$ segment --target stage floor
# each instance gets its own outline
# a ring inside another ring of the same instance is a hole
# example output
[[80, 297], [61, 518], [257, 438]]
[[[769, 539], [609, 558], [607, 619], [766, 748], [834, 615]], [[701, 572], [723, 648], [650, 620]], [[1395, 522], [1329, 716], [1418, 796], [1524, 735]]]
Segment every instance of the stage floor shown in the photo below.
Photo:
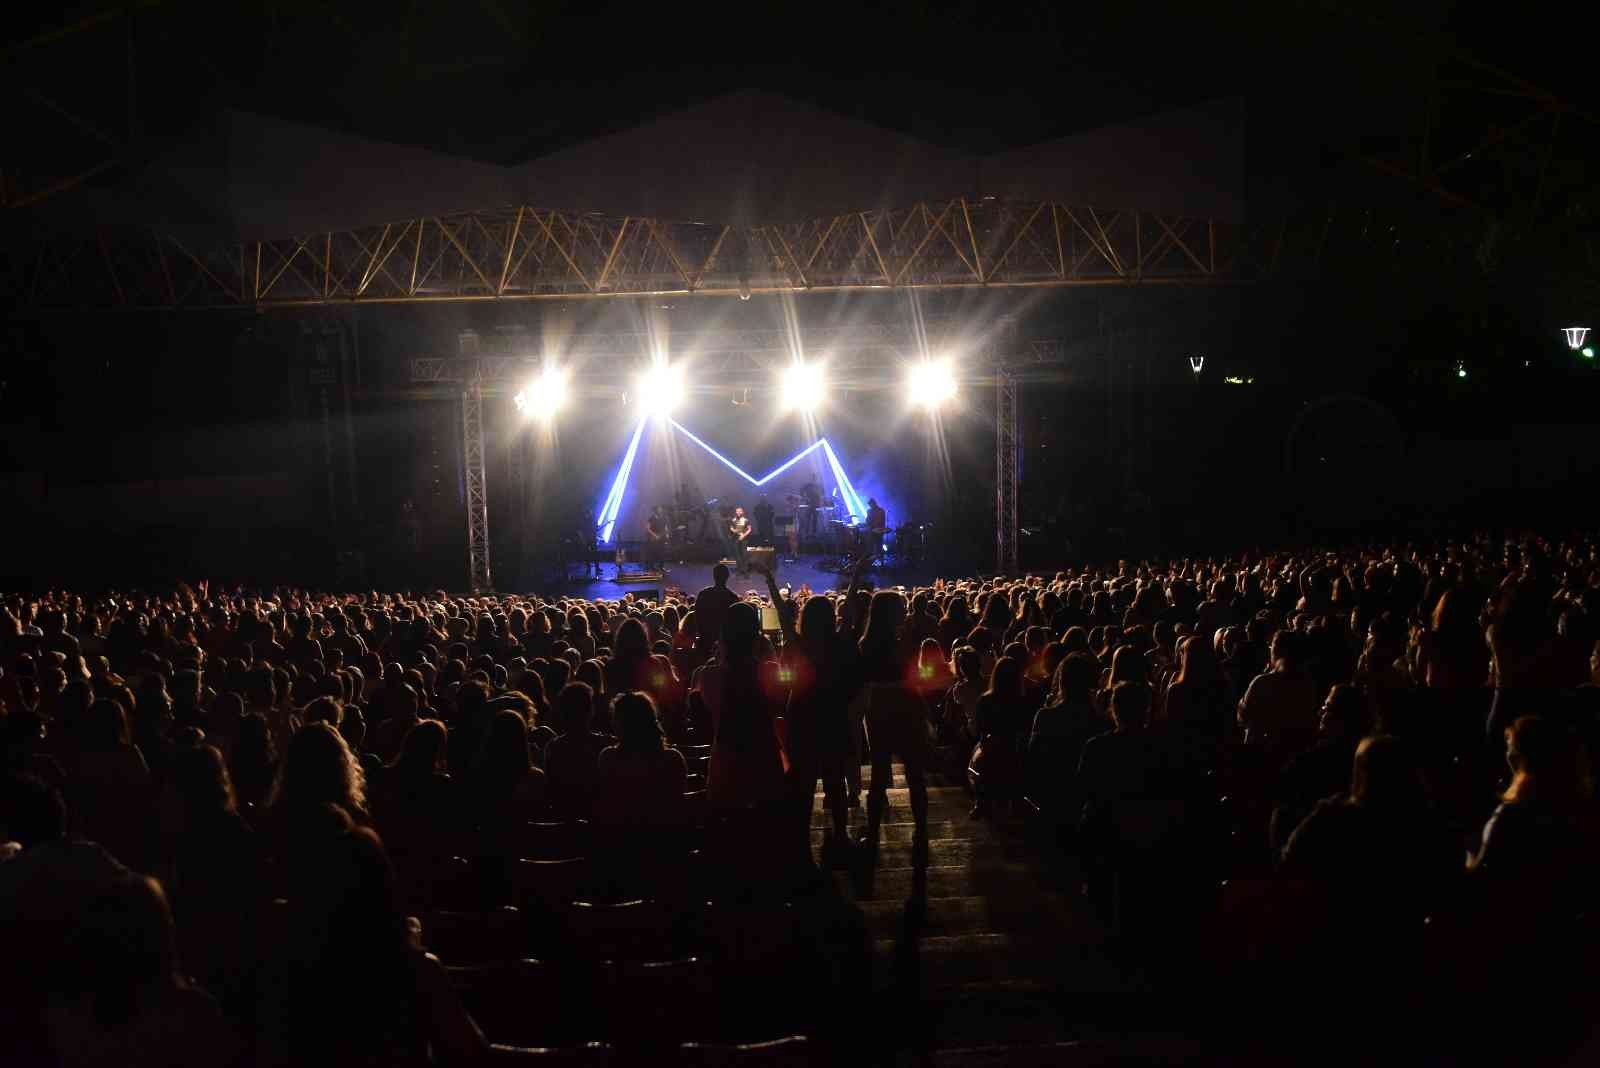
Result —
[[[614, 579], [618, 568], [613, 563], [602, 564], [600, 578], [575, 578], [567, 582], [559, 593], [591, 599], [616, 600], [631, 592], [637, 594], [678, 587], [691, 599], [702, 588], [712, 584], [713, 563], [669, 563], [666, 572], [660, 580], [617, 583]], [[806, 583], [815, 592], [843, 589], [849, 577], [822, 567], [838, 558], [832, 556], [802, 554], [795, 563], [778, 562], [776, 577], [779, 586], [794, 588]], [[870, 568], [865, 579], [875, 587], [926, 585], [932, 582], [932, 576], [910, 566], [891, 565]], [[753, 572], [745, 576], [732, 574], [728, 587], [741, 596], [749, 592], [766, 593], [765, 578]], [[626, 570], [638, 570], [632, 564]]]

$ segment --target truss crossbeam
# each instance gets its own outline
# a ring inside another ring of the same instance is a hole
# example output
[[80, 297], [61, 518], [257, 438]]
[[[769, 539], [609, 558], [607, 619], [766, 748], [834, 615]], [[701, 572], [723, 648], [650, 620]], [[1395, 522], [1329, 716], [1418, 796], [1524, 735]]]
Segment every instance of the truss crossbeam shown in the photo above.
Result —
[[901, 209], [851, 213], [781, 225], [745, 227], [545, 210], [524, 205], [252, 242], [206, 242], [164, 231], [90, 233], [17, 243], [0, 258], [0, 283], [23, 307], [266, 308], [322, 305], [776, 293], [883, 289], [1225, 283], [1261, 278], [1277, 261], [1268, 231], [1219, 220], [1100, 210], [1088, 205], [984, 199], [921, 203]]

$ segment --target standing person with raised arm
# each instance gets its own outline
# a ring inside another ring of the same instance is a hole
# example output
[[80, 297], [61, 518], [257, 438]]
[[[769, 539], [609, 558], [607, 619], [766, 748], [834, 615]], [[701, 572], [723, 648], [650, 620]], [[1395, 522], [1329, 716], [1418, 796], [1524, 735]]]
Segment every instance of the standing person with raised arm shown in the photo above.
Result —
[[928, 851], [927, 827], [928, 799], [925, 772], [931, 753], [924, 705], [911, 685], [917, 649], [909, 644], [904, 626], [907, 610], [905, 596], [889, 589], [874, 592], [868, 609], [866, 626], [858, 646], [866, 699], [865, 714], [872, 771], [868, 803], [868, 824], [860, 842], [865, 849], [876, 849], [887, 801], [894, 754], [902, 758], [915, 828], [912, 847], [913, 866], [926, 866]]
[[[819, 777], [823, 780], [825, 801], [831, 821], [831, 835], [824, 847], [824, 860], [841, 866], [849, 857], [847, 785], [849, 763], [856, 758], [847, 706], [859, 686], [856, 658], [856, 627], [836, 625], [833, 601], [820, 595], [809, 598], [802, 608], [797, 632], [792, 603], [781, 598], [772, 571], [761, 565], [755, 566], [765, 578], [783, 630], [784, 646], [779, 678], [787, 691], [785, 717], [793, 806], [801, 846], [809, 857], [809, 832], [814, 791]], [[857, 564], [847, 596], [855, 595], [866, 558]]]

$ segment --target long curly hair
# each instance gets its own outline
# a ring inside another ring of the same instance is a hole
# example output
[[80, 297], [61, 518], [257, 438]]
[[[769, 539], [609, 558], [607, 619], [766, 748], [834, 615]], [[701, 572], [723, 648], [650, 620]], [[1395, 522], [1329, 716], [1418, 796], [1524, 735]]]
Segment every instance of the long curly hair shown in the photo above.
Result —
[[367, 810], [364, 772], [345, 740], [333, 726], [324, 722], [314, 722], [301, 727], [291, 739], [280, 767], [273, 798], [273, 805], [297, 808], [332, 803], [353, 814], [365, 814]]

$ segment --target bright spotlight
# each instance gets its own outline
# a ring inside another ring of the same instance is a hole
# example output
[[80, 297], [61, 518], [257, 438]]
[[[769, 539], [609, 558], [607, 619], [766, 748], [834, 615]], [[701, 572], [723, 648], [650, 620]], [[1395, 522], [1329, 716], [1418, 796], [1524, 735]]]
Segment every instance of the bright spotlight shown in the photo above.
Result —
[[957, 386], [954, 370], [948, 360], [923, 360], [910, 365], [907, 383], [908, 393], [913, 406], [934, 410], [949, 402], [955, 395]]
[[685, 390], [682, 366], [662, 361], [657, 361], [641, 374], [636, 383], [636, 396], [644, 412], [659, 418], [666, 418], [682, 403]]
[[538, 377], [528, 383], [513, 398], [518, 411], [526, 417], [537, 417], [549, 422], [568, 403], [570, 393], [569, 374], [565, 369], [547, 366]]
[[783, 409], [810, 412], [820, 406], [824, 389], [824, 376], [821, 366], [813, 363], [796, 362], [783, 369], [780, 381], [780, 404]]
[[1589, 331], [1589, 327], [1579, 326], [1572, 326], [1562, 330], [1569, 348], [1575, 351], [1583, 348]]

